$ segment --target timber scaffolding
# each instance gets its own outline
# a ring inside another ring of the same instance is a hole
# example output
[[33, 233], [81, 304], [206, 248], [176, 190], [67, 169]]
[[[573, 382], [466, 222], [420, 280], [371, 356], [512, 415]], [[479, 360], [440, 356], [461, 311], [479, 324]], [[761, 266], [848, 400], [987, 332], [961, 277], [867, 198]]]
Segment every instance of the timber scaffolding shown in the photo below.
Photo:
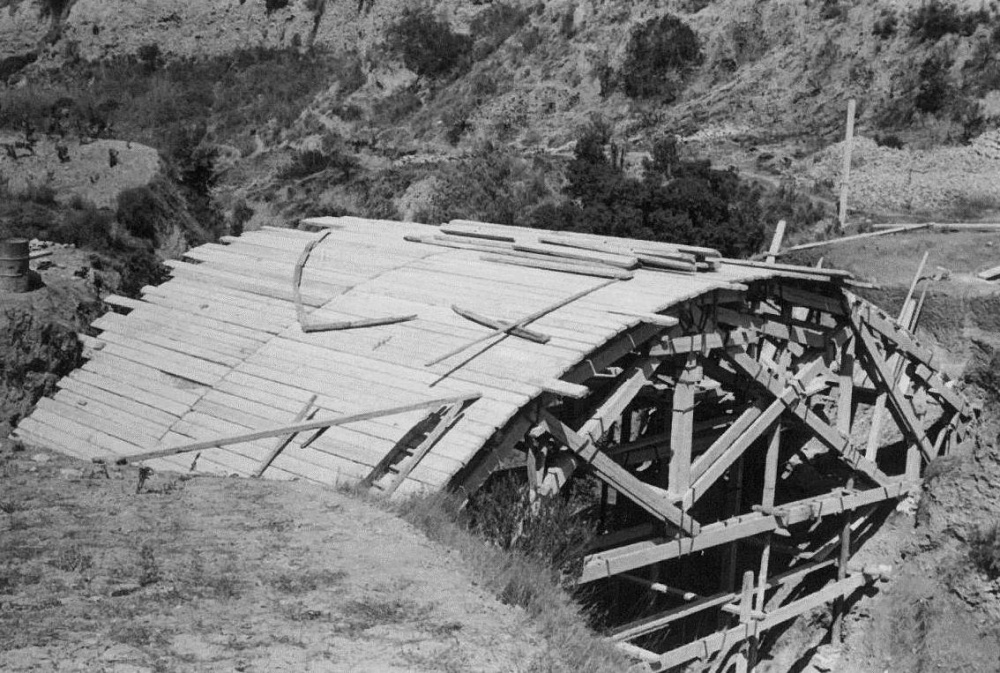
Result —
[[92, 324], [101, 335], [84, 339], [89, 360], [17, 426], [20, 438], [86, 459], [142, 462], [157, 469], [308, 479], [323, 483], [358, 482], [390, 494], [447, 489], [471, 495], [498, 469], [523, 469], [535, 493], [554, 493], [575, 477], [596, 484], [601, 524], [578, 581], [607, 598], [614, 621], [608, 634], [647, 671], [694, 664], [719, 670], [753, 667], [758, 647], [796, 616], [833, 602], [835, 637], [845, 605], [885, 569], [851, 567], [851, 555], [901, 499], [919, 489], [923, 465], [972, 441], [973, 411], [911, 331], [919, 308], [912, 289], [897, 319], [850, 291], [854, 280], [844, 271], [722, 259], [713, 249], [458, 221], [439, 227], [344, 217], [305, 219], [300, 230], [266, 228], [190, 250], [162, 286], [144, 288], [142, 300], [108, 296], [111, 311]]

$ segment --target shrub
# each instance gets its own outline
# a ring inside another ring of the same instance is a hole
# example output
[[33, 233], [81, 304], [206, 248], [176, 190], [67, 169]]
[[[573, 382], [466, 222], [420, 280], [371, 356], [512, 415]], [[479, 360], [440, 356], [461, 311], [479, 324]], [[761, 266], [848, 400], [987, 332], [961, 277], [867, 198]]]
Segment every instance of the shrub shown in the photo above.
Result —
[[969, 540], [969, 558], [975, 567], [992, 579], [1000, 578], [1000, 524], [995, 523], [988, 526], [981, 526], [974, 531]]
[[[561, 496], [539, 498], [533, 503], [522, 480], [509, 475], [496, 480], [475, 494], [468, 504], [472, 530], [502, 549], [518, 552], [558, 571], [565, 578], [576, 579], [582, 571], [583, 552], [595, 533], [596, 525], [579, 511], [584, 504], [571, 493]], [[522, 605], [530, 604], [530, 597], [511, 597], [505, 602]]]
[[824, 0], [820, 12], [820, 18], [827, 20], [842, 19], [846, 17], [847, 9], [841, 5], [839, 0]]
[[873, 25], [872, 33], [881, 39], [888, 39], [892, 37], [896, 34], [898, 26], [898, 19], [895, 13], [890, 10], [883, 10]]
[[437, 19], [433, 14], [431, 7], [408, 8], [403, 11], [400, 19], [387, 30], [387, 43], [390, 49], [401, 57], [406, 67], [419, 75], [431, 78], [438, 78], [450, 74], [466, 61], [472, 47], [472, 38], [453, 32], [447, 21]]
[[675, 98], [680, 87], [680, 82], [692, 67], [701, 63], [703, 57], [697, 36], [689, 26], [675, 16], [667, 14], [639, 26], [632, 31], [626, 50], [626, 55], [618, 78], [625, 93], [632, 98], [646, 98], [661, 97], [671, 100]]
[[947, 102], [951, 89], [947, 77], [947, 71], [950, 63], [946, 56], [932, 55], [925, 60], [919, 71], [919, 82], [918, 91], [914, 101], [915, 108], [921, 112], [932, 114], [941, 110]]
[[617, 158], [621, 153], [612, 146], [611, 158], [605, 151], [608, 130], [593, 126], [585, 131], [577, 144], [576, 155], [568, 167], [566, 193], [572, 200], [559, 204], [547, 204], [534, 209], [529, 218], [531, 225], [538, 228], [563, 230], [710, 246], [730, 256], [746, 255], [756, 251], [764, 239], [759, 191], [742, 183], [734, 171], [713, 169], [707, 161], [679, 160], [670, 150], [668, 141], [655, 148], [653, 160], [646, 165], [646, 172], [642, 180], [626, 176]]
[[290, 0], [265, 0], [265, 10], [268, 15], [278, 10], [282, 9], [286, 7], [290, 4]]
[[477, 15], [470, 24], [471, 31], [476, 40], [475, 51], [476, 60], [480, 60], [494, 51], [526, 24], [530, 17], [529, 10], [505, 3], [491, 5]]
[[166, 281], [169, 276], [169, 269], [149, 250], [138, 250], [129, 253], [114, 264], [115, 268], [119, 273], [120, 279], [117, 292], [128, 297], [139, 298], [141, 294], [141, 289], [148, 285], [158, 285]]
[[335, 148], [327, 152], [313, 149], [300, 151], [295, 154], [292, 163], [281, 171], [280, 177], [286, 179], [300, 179], [326, 171], [335, 171], [340, 174], [334, 177], [336, 181], [348, 182], [360, 166], [358, 159]]
[[910, 35], [923, 42], [936, 42], [947, 34], [971, 35], [979, 25], [990, 21], [989, 12], [985, 9], [964, 13], [958, 7], [940, 0], [930, 0], [925, 2], [909, 16], [909, 27]]
[[875, 141], [877, 145], [893, 149], [903, 149], [905, 146], [904, 142], [895, 134], [889, 134], [885, 135], [875, 135]]
[[164, 215], [161, 202], [147, 185], [120, 191], [117, 200], [117, 219], [133, 236], [152, 241], [156, 239], [158, 223]]

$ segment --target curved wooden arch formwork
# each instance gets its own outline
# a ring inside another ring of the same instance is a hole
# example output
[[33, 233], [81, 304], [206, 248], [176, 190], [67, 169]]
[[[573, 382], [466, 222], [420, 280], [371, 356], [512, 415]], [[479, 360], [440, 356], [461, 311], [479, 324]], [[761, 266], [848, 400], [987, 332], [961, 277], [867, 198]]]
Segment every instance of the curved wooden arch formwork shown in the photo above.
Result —
[[18, 437], [86, 459], [140, 462], [157, 469], [360, 483], [390, 495], [449, 489], [472, 493], [499, 466], [529, 465], [529, 482], [538, 493], [555, 493], [579, 473], [600, 481], [604, 523], [579, 580], [606, 593], [622, 618], [610, 634], [645, 667], [661, 670], [700, 659], [710, 666], [737, 655], [752, 664], [754, 643], [807, 609], [848, 596], [879, 574], [849, 569], [850, 553], [892, 505], [918, 487], [923, 464], [971, 440], [972, 412], [910, 329], [920, 304], [910, 295], [898, 320], [850, 292], [850, 274], [842, 271], [722, 259], [713, 249], [467, 222], [433, 226], [342, 217], [305, 220], [310, 231], [267, 228], [192, 249], [171, 266], [171, 280], [143, 290], [143, 298], [106, 297], [115, 310], [93, 322], [99, 338], [84, 337], [90, 359], [17, 426]]
[[[609, 633], [627, 653], [640, 660], [636, 670], [663, 670], [698, 662], [721, 671], [735, 658], [752, 668], [756, 645], [768, 632], [825, 603], [840, 604], [858, 590], [877, 581], [884, 569], [850, 568], [850, 555], [902, 498], [919, 489], [922, 467], [972, 440], [973, 411], [949, 381], [936, 371], [935, 357], [900, 322], [838, 284], [776, 279], [751, 282], [746, 292], [716, 291], [676, 305], [663, 314], [678, 321], [672, 328], [645, 323], [610, 343], [564, 377], [593, 389], [591, 397], [569, 403], [549, 396], [523, 411], [495, 440], [485, 460], [456, 478], [460, 487], [472, 492], [496, 464], [526, 461], [530, 483], [543, 492], [557, 490], [578, 470], [591, 474], [603, 483], [604, 507], [628, 510], [628, 527], [607, 529], [586, 558], [580, 583], [605, 584], [611, 594], [624, 591], [647, 607]], [[711, 554], [723, 561], [716, 577], [692, 579], [690, 570], [671, 578], [672, 563]], [[884, 429], [878, 418], [885, 402], [892, 426]], [[610, 490], [617, 494], [616, 506], [606, 503]]]

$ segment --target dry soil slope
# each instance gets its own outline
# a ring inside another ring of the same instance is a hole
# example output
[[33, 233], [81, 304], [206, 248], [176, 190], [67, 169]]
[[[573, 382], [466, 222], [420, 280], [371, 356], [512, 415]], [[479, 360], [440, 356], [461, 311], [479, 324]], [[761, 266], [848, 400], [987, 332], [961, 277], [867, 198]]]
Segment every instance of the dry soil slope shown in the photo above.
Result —
[[107, 477], [95, 467], [32, 448], [13, 453], [8, 446], [0, 452], [0, 671], [222, 671], [371, 671], [512, 671], [545, 665], [543, 646], [522, 610], [503, 605], [476, 584], [458, 555], [432, 542], [396, 516], [344, 494], [306, 484], [155, 474], [137, 495], [138, 473], [135, 468], [111, 468]]

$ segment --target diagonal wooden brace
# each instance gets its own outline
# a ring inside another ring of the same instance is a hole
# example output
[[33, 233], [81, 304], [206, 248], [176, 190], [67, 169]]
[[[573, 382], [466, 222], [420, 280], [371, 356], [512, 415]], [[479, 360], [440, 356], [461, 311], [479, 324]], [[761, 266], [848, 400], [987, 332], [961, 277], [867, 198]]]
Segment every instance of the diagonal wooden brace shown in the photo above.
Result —
[[582, 436], [544, 409], [540, 414], [540, 420], [553, 437], [572, 451], [582, 460], [590, 465], [599, 476], [603, 480], [657, 518], [673, 525], [692, 537], [696, 536], [700, 531], [700, 526], [694, 519], [678, 508], [665, 496], [637, 478], [600, 451], [591, 439]]
[[869, 373], [887, 394], [889, 408], [900, 428], [916, 442], [927, 461], [933, 460], [935, 456], [933, 446], [922, 429], [911, 407], [900, 395], [895, 383], [895, 378], [888, 364], [882, 356], [874, 338], [854, 312], [848, 317], [861, 345], [863, 358], [869, 365]]
[[[807, 405], [793, 404], [788, 407], [789, 412], [812, 430], [818, 440], [831, 449], [841, 454], [853, 468], [871, 478], [876, 484], [887, 485], [891, 479], [879, 469], [875, 463], [865, 458], [851, 443], [850, 438], [829, 425], [826, 421], [811, 410]], [[776, 398], [782, 395], [788, 383], [780, 377], [766, 369], [743, 352], [727, 353], [727, 357], [737, 370], [754, 381]]]

